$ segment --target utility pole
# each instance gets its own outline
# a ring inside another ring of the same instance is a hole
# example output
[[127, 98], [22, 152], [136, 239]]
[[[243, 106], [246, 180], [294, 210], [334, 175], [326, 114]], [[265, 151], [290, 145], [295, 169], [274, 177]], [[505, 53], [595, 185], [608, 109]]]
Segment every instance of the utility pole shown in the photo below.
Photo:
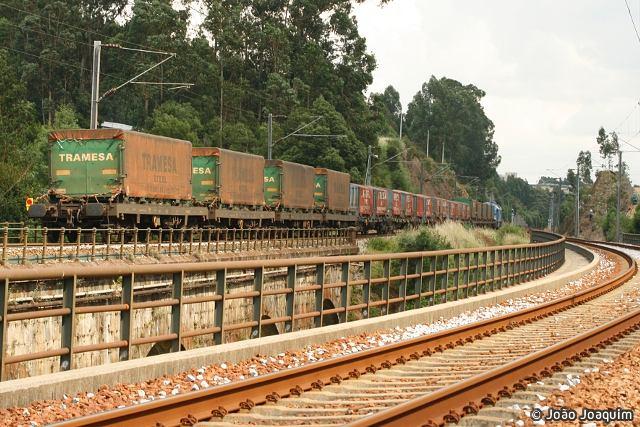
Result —
[[580, 172], [579, 163], [577, 166], [577, 170], [576, 195], [576, 213], [575, 234], [576, 238], [579, 238], [580, 230]]
[[268, 119], [268, 160], [272, 160], [273, 136], [273, 124], [272, 122], [273, 118], [273, 114], [269, 112]]
[[426, 152], [427, 157], [429, 157], [429, 151], [430, 135], [430, 129], [428, 129], [427, 139]]
[[94, 41], [93, 52], [92, 81], [91, 102], [90, 125], [90, 129], [97, 129], [98, 123], [98, 106], [100, 94], [99, 93], [100, 60], [101, 50], [101, 41]]
[[558, 201], [557, 203], [555, 212], [556, 216], [556, 232], [560, 231], [559, 230], [560, 222], [560, 217], [562, 202], [562, 178], [558, 178]]
[[445, 143], [443, 140], [442, 150], [442, 154], [441, 163], [444, 164], [444, 153], [445, 147]]
[[622, 151], [618, 150], [618, 166], [617, 189], [617, 201], [616, 224], [616, 241], [621, 243], [620, 226], [620, 222], [621, 200], [621, 189], [622, 167]]
[[365, 185], [370, 186], [371, 184], [371, 169], [372, 155], [372, 151], [371, 146], [368, 146], [367, 164], [366, 169], [365, 181]]
[[554, 211], [554, 205], [555, 195], [552, 194], [552, 196], [550, 199], [550, 207], [548, 223], [548, 227], [552, 232], [554, 228], [554, 220], [555, 216]]
[[399, 138], [400, 142], [402, 140], [403, 124], [403, 114], [401, 111], [400, 115], [400, 119], [399, 134]]

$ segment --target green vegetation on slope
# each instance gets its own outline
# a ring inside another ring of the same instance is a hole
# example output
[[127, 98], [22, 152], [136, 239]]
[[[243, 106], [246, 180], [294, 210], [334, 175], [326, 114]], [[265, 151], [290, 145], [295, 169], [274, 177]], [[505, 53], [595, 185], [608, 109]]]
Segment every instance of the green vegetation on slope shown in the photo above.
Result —
[[426, 251], [450, 249], [475, 248], [480, 247], [506, 245], [522, 244], [530, 242], [528, 233], [524, 228], [512, 225], [503, 225], [499, 230], [466, 226], [460, 223], [448, 221], [431, 227], [423, 227], [413, 230], [402, 231], [397, 236], [372, 238], [367, 244], [367, 253], [392, 253]]

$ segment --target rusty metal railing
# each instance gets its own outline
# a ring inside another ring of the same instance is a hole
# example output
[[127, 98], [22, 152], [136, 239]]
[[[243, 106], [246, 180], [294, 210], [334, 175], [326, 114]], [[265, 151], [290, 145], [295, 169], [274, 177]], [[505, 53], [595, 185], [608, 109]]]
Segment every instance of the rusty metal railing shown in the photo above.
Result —
[[0, 265], [35, 263], [44, 263], [48, 261], [79, 260], [91, 261], [98, 260], [131, 258], [140, 256], [212, 254], [242, 251], [260, 251], [289, 248], [294, 249], [343, 245], [355, 245], [356, 230], [352, 228], [333, 229], [329, 228], [308, 229], [274, 228], [242, 229], [186, 228], [178, 229], [126, 228], [82, 229], [13, 227], [6, 225], [0, 228]]
[[[0, 356], [0, 378], [7, 379], [7, 366], [52, 357], [59, 357], [59, 370], [74, 369], [76, 355], [110, 349], [118, 351], [119, 360], [131, 359], [132, 347], [153, 343], [166, 343], [171, 351], [179, 351], [190, 337], [208, 337], [212, 344], [224, 344], [228, 333], [245, 330], [250, 338], [262, 337], [265, 326], [280, 326], [279, 333], [290, 332], [303, 327], [322, 327], [333, 317], [340, 323], [428, 306], [497, 290], [539, 278], [557, 269], [564, 261], [564, 237], [544, 233], [533, 233], [533, 241], [548, 240], [543, 243], [443, 251], [246, 261], [92, 266], [59, 265], [30, 269], [19, 268], [0, 270], [0, 341], [2, 345]], [[20, 354], [8, 350], [7, 343], [16, 339], [9, 336], [9, 323], [31, 321], [45, 318], [50, 322], [60, 318], [59, 338], [46, 343], [49, 347], [42, 350]], [[80, 314], [117, 313], [119, 327], [113, 340], [79, 344], [74, 330]], [[52, 282], [62, 288], [58, 306], [20, 308], [20, 299], [12, 296], [12, 289], [34, 281]], [[134, 313], [141, 310], [151, 310], [166, 306], [169, 328], [165, 333], [134, 334]], [[100, 279], [107, 279], [120, 297], [108, 304], [86, 298], [86, 291], [81, 296], [77, 289]], [[197, 328], [185, 327], [194, 324], [183, 319], [185, 308], [193, 304], [206, 304], [207, 313], [213, 313], [213, 322]], [[249, 317], [238, 322], [229, 322], [224, 303], [242, 299], [250, 309]], [[169, 292], [158, 292], [152, 300], [146, 300], [140, 296], [149, 296], [144, 280], [161, 276], [167, 279]], [[230, 290], [230, 283], [240, 273], [250, 279], [250, 290]], [[282, 313], [271, 313], [271, 318], [264, 317], [264, 309], [272, 298], [283, 298], [276, 306], [282, 308]], [[264, 279], [275, 272], [281, 271], [285, 279], [267, 286]], [[197, 296], [192, 292], [195, 279], [203, 286]], [[311, 302], [307, 311], [299, 300], [305, 296]], [[301, 281], [302, 276], [309, 276], [310, 269], [312, 280], [306, 283]], [[323, 303], [328, 297], [335, 304], [330, 308]]]
[[640, 246], [640, 234], [624, 233], [622, 233], [622, 243]]

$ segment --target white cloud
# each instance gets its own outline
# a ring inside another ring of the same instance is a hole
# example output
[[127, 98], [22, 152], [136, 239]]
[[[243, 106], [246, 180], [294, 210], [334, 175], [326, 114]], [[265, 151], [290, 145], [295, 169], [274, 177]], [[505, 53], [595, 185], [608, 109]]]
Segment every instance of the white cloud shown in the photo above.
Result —
[[[372, 0], [355, 8], [360, 30], [378, 62], [371, 91], [381, 91], [390, 84], [399, 89], [404, 108], [430, 75], [445, 76], [476, 85], [488, 93], [483, 102], [488, 115], [496, 125], [495, 139], [503, 159], [499, 171], [514, 171], [532, 182], [552, 168], [563, 174], [573, 165], [580, 150], [591, 149], [595, 162], [599, 164], [595, 136], [600, 125], [612, 131], [632, 111], [640, 93], [640, 44], [636, 38], [624, 3], [591, 0], [537, 1], [515, 0], [473, 1], [397, 0], [381, 8]], [[636, 134], [640, 127], [640, 107], [619, 129], [623, 138]], [[640, 182], [640, 168], [634, 168], [635, 154], [627, 154], [634, 182]], [[631, 0], [636, 22], [640, 22], [638, 1]]]

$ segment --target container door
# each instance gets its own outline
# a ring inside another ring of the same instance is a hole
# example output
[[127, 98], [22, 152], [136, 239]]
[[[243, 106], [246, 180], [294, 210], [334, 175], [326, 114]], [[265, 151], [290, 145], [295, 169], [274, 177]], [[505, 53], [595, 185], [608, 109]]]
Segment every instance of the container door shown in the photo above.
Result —
[[315, 177], [314, 202], [314, 203], [317, 208], [324, 209], [327, 205], [327, 175], [323, 174], [316, 174]]
[[120, 187], [121, 163], [120, 149], [122, 141], [111, 138], [110, 140], [63, 140], [54, 142], [51, 147], [51, 176], [52, 184], [57, 193], [72, 196], [97, 195], [111, 195]]
[[270, 207], [277, 207], [281, 204], [282, 178], [281, 169], [276, 166], [265, 166], [264, 171], [264, 194], [265, 204]]
[[217, 200], [218, 190], [218, 182], [217, 178], [218, 174], [218, 157], [214, 156], [192, 156], [192, 192], [194, 200], [201, 202], [211, 202]]

